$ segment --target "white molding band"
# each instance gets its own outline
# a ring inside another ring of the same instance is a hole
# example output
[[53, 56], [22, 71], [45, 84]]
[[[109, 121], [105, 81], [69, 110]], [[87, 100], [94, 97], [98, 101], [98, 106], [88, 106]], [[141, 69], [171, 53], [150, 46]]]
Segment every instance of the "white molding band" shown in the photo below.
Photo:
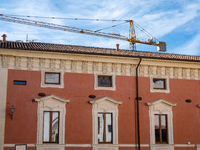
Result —
[[[64, 144], [64, 147], [93, 147], [94, 144]], [[198, 148], [200, 148], [200, 144], [173, 144], [175, 145], [171, 145], [169, 146], [180, 147], [197, 147], [197, 149], [198, 150], [199, 150]], [[136, 144], [116, 144], [113, 146], [124, 147], [135, 147], [138, 145]], [[7, 147], [15, 147], [15, 144], [5, 144], [2, 146]], [[36, 147], [40, 144], [27, 144], [27, 147]], [[142, 144], [139, 146], [144, 147], [150, 147], [151, 144]]]
[[[133, 58], [121, 57], [119, 62], [119, 57], [111, 56], [94, 56], [83, 54], [70, 54], [39, 52], [41, 53], [29, 51], [18, 51], [17, 55], [12, 56], [12, 52], [17, 52], [13, 50], [6, 50], [5, 53], [0, 55], [1, 61], [0, 65], [4, 68], [12, 69], [25, 70], [35, 70], [40, 71], [45, 69], [50, 70], [58, 71], [63, 70], [64, 72], [85, 73], [94, 74], [92, 73], [104, 74], [104, 73], [120, 75], [125, 76], [135, 76], [136, 74], [135, 69], [139, 58]], [[139, 69], [139, 76], [144, 77], [150, 77], [151, 75], [156, 76], [165, 76], [169, 78], [184, 79], [200, 80], [200, 67], [199, 62], [177, 61], [162, 60], [156, 59], [143, 59], [143, 60]]]
[[3, 67], [2, 69], [0, 65], [0, 74], [1, 74], [0, 81], [1, 84], [0, 89], [0, 96], [1, 100], [0, 109], [0, 149], [4, 150], [3, 149], [4, 141], [5, 123], [6, 107], [6, 103], [7, 87], [7, 83], [8, 69], [4, 68]]

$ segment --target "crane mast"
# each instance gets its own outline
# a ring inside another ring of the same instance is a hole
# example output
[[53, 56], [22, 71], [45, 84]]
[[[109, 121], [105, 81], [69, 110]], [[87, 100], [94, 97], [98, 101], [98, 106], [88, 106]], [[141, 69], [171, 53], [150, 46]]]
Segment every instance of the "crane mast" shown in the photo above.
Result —
[[130, 45], [134, 46], [136, 42], [137, 43], [138, 43], [150, 45], [154, 45], [158, 47], [158, 51], [166, 51], [166, 43], [164, 42], [153, 42], [153, 41], [148, 39], [148, 41], [141, 41], [136, 38], [135, 31], [134, 27], [133, 20], [128, 20], [129, 23], [130, 21], [129, 30], [129, 38], [126, 37], [119, 34], [107, 33], [103, 32], [95, 31], [84, 29], [73, 27], [60, 25], [56, 24], [37, 21], [26, 19], [15, 17], [0, 14], [0, 20], [5, 21], [22, 24], [34, 26], [46, 28], [59, 30], [71, 32], [86, 34], [91, 35], [103, 37], [115, 39], [126, 41], [130, 41]]

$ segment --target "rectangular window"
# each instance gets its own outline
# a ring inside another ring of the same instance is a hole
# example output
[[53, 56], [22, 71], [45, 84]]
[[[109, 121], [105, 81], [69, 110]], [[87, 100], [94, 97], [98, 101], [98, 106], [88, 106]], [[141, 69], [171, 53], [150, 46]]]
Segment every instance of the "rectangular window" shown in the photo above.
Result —
[[166, 87], [166, 80], [164, 79], [158, 79], [154, 78], [153, 81], [153, 89], [162, 89], [160, 90], [164, 89], [165, 91]]
[[45, 73], [45, 84], [60, 84], [60, 73], [46, 72]]
[[112, 87], [112, 76], [106, 76], [98, 75], [98, 86], [101, 87]]
[[168, 136], [167, 121], [167, 115], [156, 114], [154, 117], [155, 121], [155, 142], [158, 143], [162, 143], [160, 144], [164, 143], [168, 143]]
[[26, 85], [26, 81], [22, 81], [14, 80], [14, 85]]
[[43, 143], [58, 143], [59, 141], [59, 112], [47, 111], [49, 112], [44, 112], [44, 122], [43, 137]]
[[110, 113], [99, 113], [98, 116], [98, 143], [112, 143], [113, 132], [112, 131], [112, 114]]

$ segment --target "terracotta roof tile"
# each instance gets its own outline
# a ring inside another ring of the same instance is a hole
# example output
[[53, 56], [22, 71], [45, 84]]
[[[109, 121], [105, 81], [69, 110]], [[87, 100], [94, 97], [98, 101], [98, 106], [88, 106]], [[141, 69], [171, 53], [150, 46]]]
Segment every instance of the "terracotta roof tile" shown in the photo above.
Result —
[[139, 57], [157, 59], [162, 59], [177, 60], [192, 61], [196, 61], [200, 62], [200, 56], [192, 56], [188, 55], [172, 54], [163, 53], [147, 52], [136, 51], [126, 50], [121, 50], [117, 51], [114, 49], [103, 48], [93, 47], [78, 46], [68, 45], [57, 44], [43, 43], [32, 43], [14, 42], [10, 41], [4, 42], [0, 41], [0, 48], [11, 49], [19, 49], [26, 50], [41, 51], [54, 52], [73, 53], [87, 54], [100, 55], [118, 56], [129, 57]]

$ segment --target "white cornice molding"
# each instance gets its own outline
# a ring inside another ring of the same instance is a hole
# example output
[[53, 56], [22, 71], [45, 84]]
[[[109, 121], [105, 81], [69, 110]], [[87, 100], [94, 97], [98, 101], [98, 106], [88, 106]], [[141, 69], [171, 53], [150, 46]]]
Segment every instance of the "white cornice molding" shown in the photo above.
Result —
[[[110, 56], [94, 55], [82, 54], [58, 53], [52, 52], [42, 52], [28, 51], [7, 49], [3, 50], [1, 48], [0, 55], [0, 67], [4, 68], [22, 70], [29, 70], [40, 71], [46, 69], [52, 69], [56, 71], [59, 70], [63, 70], [63, 72], [86, 73], [92, 74], [97, 73], [101, 74], [106, 72], [107, 73], [113, 73], [117, 75], [130, 76], [134, 76], [136, 75], [135, 71], [139, 58], [124, 57]], [[171, 60], [152, 59], [148, 59], [144, 58], [141, 63], [139, 70], [139, 76], [144, 77], [150, 77], [151, 75], [162, 76], [167, 76], [168, 78], [185, 79], [200, 80], [200, 62], [179, 61]]]
[[150, 106], [155, 105], [159, 103], [163, 103], [169, 106], [173, 107], [177, 105], [177, 104], [169, 102], [163, 99], [159, 99], [151, 102], [146, 103], [146, 105]]
[[39, 98], [37, 98], [33, 99], [38, 102], [40, 102], [46, 100], [52, 99], [60, 101], [64, 103], [70, 102], [70, 100], [64, 99], [54, 95], [50, 95], [48, 96], [47, 96]]
[[91, 101], [88, 101], [92, 104], [96, 104], [103, 101], [108, 101], [112, 103], [118, 105], [123, 103], [121, 101], [117, 101], [106, 96], [105, 96]]

